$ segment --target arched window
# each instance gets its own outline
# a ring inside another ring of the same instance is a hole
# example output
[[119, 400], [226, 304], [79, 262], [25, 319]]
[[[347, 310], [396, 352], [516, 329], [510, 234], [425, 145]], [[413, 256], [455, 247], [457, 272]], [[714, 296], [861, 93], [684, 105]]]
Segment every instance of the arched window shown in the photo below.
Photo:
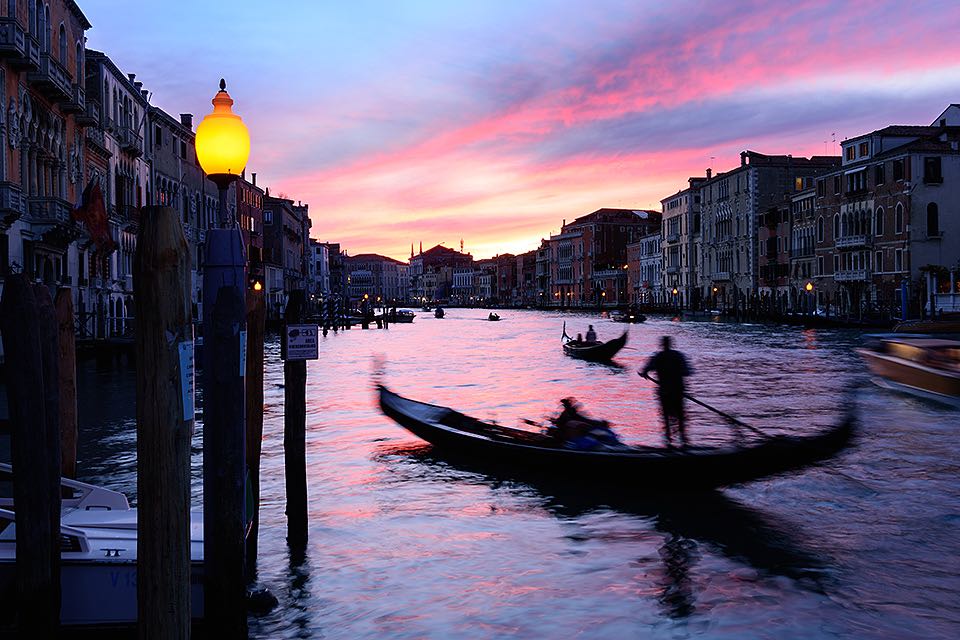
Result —
[[822, 216], [817, 219], [817, 243], [824, 243], [824, 219]]
[[65, 27], [62, 22], [59, 27], [59, 39], [58, 43], [59, 49], [59, 58], [61, 65], [66, 66], [67, 62], [67, 44]]
[[833, 220], [833, 228], [832, 230], [834, 240], [840, 235], [840, 218], [839, 214], [835, 214]]
[[904, 211], [902, 203], [898, 203], [896, 207], [895, 214], [895, 233], [899, 234], [903, 232], [904, 228]]
[[927, 205], [927, 237], [935, 237], [940, 235], [938, 205], [932, 202]]
[[875, 236], [882, 236], [884, 231], [884, 211], [882, 207], [878, 207], [876, 211], [875, 218]]
[[80, 42], [76, 42], [75, 77], [75, 82], [82, 87], [85, 83], [83, 48]]

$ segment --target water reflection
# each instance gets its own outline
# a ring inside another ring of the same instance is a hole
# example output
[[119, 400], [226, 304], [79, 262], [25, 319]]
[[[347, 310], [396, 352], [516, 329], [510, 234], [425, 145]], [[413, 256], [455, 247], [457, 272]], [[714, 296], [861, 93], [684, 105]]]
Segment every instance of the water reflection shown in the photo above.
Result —
[[[652, 581], [656, 584], [656, 601], [666, 616], [674, 619], [687, 617], [696, 611], [696, 586], [690, 574], [700, 555], [699, 544], [708, 545], [712, 551], [765, 574], [789, 578], [801, 589], [823, 594], [829, 582], [829, 556], [799, 541], [798, 528], [743, 504], [719, 491], [668, 493], [657, 491], [649, 493], [612, 486], [570, 481], [488, 464], [469, 463], [436, 453], [430, 445], [384, 445], [376, 447], [373, 459], [389, 468], [396, 483], [459, 483], [484, 486], [495, 492], [536, 498], [536, 506], [563, 522], [580, 522], [587, 516], [617, 514], [637, 518], [643, 524], [633, 533], [640, 539], [648, 538], [648, 524], [664, 537], [658, 549], [660, 564]], [[649, 585], [638, 585], [637, 593], [649, 593]], [[592, 537], [579, 531], [575, 539], [583, 541]]]

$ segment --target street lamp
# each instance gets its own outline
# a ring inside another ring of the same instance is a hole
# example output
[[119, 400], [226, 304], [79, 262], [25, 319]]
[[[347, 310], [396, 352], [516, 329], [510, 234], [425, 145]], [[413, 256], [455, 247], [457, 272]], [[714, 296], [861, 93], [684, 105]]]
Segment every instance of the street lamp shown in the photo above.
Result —
[[812, 310], [813, 304], [811, 295], [813, 291], [814, 287], [812, 282], [808, 281], [805, 285], [804, 289], [807, 293], [807, 311], [809, 314]]
[[679, 294], [678, 288], [674, 287], [672, 290], [672, 294], [674, 297], [674, 304], [677, 311], [679, 311], [679, 303], [678, 292]]
[[236, 220], [228, 219], [227, 190], [244, 169], [250, 153], [249, 134], [239, 117], [231, 112], [233, 102], [225, 88], [225, 81], [221, 79], [220, 90], [212, 101], [215, 110], [198, 125], [195, 143], [198, 160], [203, 170], [219, 190], [219, 227], [206, 232], [206, 258], [203, 271], [204, 403], [203, 473], [204, 501], [204, 554], [206, 566], [205, 605], [208, 622], [230, 635], [246, 632], [246, 615], [243, 605], [244, 534], [247, 516], [245, 502], [245, 460], [246, 254], [242, 236]]
[[197, 129], [195, 144], [198, 161], [209, 179], [217, 185], [220, 192], [220, 201], [219, 222], [220, 226], [227, 226], [226, 192], [232, 182], [237, 179], [244, 169], [250, 155], [250, 142], [249, 133], [241, 118], [232, 112], [234, 102], [226, 90], [225, 80], [221, 79], [220, 89], [212, 101], [215, 110], [203, 118]]

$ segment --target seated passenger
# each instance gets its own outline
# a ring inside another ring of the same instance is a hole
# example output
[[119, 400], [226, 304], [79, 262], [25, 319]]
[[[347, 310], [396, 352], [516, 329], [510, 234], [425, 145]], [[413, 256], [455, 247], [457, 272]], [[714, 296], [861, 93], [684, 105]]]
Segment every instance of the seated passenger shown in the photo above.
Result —
[[588, 343], [597, 342], [597, 335], [593, 328], [592, 324], [588, 325], [588, 329], [586, 333], [586, 340]]

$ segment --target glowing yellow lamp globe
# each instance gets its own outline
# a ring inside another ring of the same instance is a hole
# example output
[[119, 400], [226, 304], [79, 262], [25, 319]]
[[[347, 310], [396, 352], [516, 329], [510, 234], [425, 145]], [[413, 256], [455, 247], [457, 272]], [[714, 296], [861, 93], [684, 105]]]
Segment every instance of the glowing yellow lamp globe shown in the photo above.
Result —
[[234, 102], [225, 89], [225, 80], [220, 81], [220, 90], [212, 101], [215, 110], [204, 118], [197, 128], [196, 139], [196, 153], [201, 166], [208, 175], [228, 175], [237, 176], [241, 174], [248, 160], [250, 152], [250, 141], [249, 132], [239, 116], [233, 113], [231, 108]]

